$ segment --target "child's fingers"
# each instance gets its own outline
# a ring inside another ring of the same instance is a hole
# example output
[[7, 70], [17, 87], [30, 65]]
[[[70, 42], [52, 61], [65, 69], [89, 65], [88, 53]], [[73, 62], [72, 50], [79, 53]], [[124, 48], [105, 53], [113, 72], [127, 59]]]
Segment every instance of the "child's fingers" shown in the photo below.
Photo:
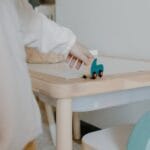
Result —
[[78, 60], [78, 61], [76, 65], [76, 69], [79, 70], [83, 62], [82, 60]]
[[72, 69], [75, 64], [77, 60], [77, 58], [76, 57], [72, 57], [69, 67], [70, 65], [70, 69], [71, 67]]
[[87, 50], [83, 52], [85, 56], [89, 59], [93, 59], [95, 57]]
[[69, 63], [72, 57], [73, 57], [69, 52], [69, 54], [66, 59], [66, 62]]

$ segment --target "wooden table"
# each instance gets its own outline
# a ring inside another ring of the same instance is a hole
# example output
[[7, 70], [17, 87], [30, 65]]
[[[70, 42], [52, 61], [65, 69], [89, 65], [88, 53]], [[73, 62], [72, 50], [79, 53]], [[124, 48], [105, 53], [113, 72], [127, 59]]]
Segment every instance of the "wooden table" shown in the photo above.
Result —
[[96, 80], [77, 78], [70, 79], [58, 76], [62, 73], [64, 77], [66, 73], [69, 74], [69, 70], [64, 63], [59, 64], [39, 65], [30, 65], [29, 67], [32, 79], [33, 89], [56, 100], [57, 106], [57, 150], [72, 150], [72, 98], [77, 97], [84, 96], [88, 96], [106, 93], [121, 91], [146, 87], [150, 87], [150, 62], [139, 61], [135, 60], [128, 60], [117, 58], [109, 57], [101, 57], [101, 61], [105, 64], [105, 74], [103, 79], [98, 78]]

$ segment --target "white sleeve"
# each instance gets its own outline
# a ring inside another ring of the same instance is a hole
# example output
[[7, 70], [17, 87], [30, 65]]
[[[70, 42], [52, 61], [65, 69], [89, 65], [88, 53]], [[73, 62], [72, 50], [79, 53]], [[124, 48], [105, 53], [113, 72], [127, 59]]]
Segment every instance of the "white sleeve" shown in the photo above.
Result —
[[28, 0], [18, 0], [17, 11], [18, 9], [18, 14], [21, 26], [21, 31], [23, 34], [24, 43], [26, 47], [32, 47], [40, 49], [38, 50], [45, 53], [46, 53], [52, 50], [53, 51], [54, 51], [57, 53], [61, 53], [65, 55], [67, 55], [68, 52], [74, 44], [76, 40], [76, 36], [74, 35], [72, 31], [64, 27], [60, 26], [59, 25], [52, 21], [42, 14], [39, 13], [33, 10], [31, 5], [26, 1]]

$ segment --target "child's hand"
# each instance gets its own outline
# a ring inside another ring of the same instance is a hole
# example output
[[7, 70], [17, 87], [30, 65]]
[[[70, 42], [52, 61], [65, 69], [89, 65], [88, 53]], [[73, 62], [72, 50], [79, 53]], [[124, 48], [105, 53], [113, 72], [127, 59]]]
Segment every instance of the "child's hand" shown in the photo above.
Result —
[[87, 65], [89, 64], [91, 59], [93, 59], [93, 55], [89, 52], [87, 48], [82, 45], [78, 42], [76, 42], [76, 43], [71, 50], [67, 58], [67, 63], [69, 63], [69, 65], [71, 68], [75, 66], [77, 68], [75, 69], [80, 69], [80, 68], [83, 62], [86, 66]]

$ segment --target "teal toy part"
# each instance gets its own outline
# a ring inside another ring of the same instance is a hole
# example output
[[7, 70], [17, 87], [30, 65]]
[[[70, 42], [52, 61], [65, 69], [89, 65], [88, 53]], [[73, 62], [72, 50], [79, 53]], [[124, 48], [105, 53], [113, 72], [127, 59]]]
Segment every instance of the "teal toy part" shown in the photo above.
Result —
[[33, 7], [34, 8], [40, 5], [40, 4], [39, 0], [28, 0], [29, 2]]
[[149, 112], [145, 114], [139, 121], [135, 126], [129, 138], [127, 147], [129, 148], [126, 150], [150, 150], [150, 112]]
[[97, 64], [97, 59], [98, 58], [94, 59], [91, 65], [91, 75], [92, 77], [94, 72], [95, 73], [98, 75], [100, 72], [104, 72], [104, 68], [103, 64]]

